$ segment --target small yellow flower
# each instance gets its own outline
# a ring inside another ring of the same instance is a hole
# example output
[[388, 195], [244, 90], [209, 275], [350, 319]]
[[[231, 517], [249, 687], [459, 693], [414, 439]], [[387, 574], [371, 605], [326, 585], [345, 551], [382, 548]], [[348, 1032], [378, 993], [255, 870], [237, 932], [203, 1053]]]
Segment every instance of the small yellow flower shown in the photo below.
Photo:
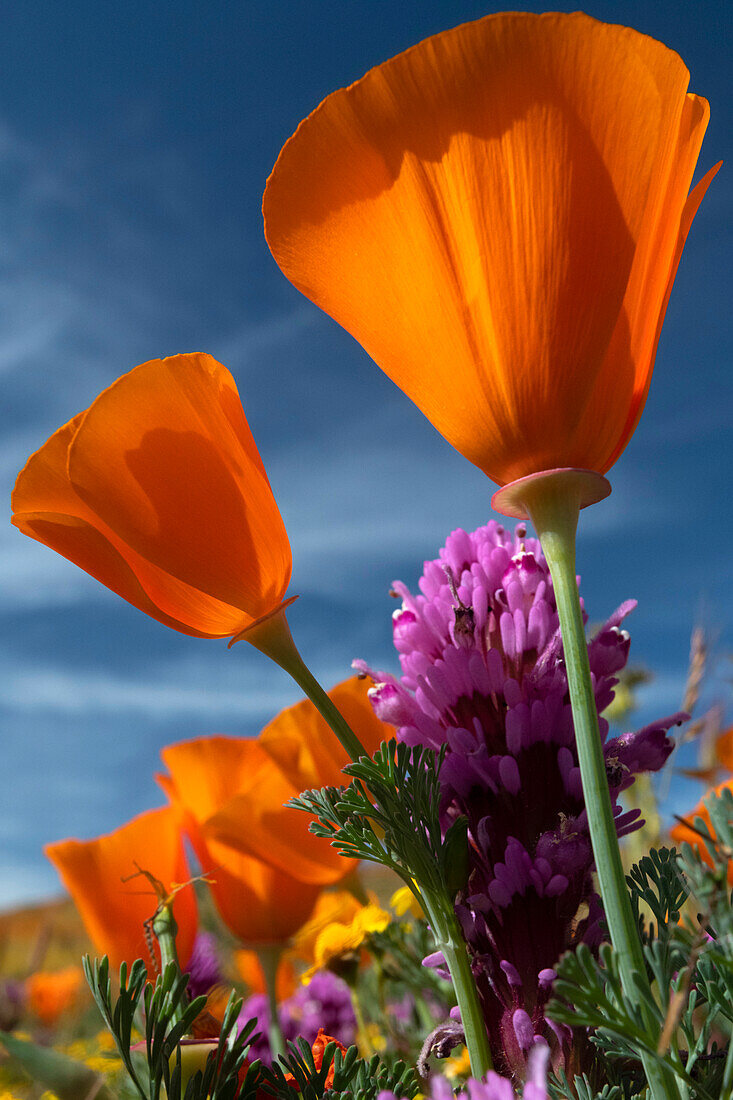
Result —
[[106, 1051], [111, 1052], [116, 1051], [116, 1043], [110, 1031], [105, 1028], [99, 1031], [95, 1037], [94, 1041], [97, 1048], [101, 1051]]
[[353, 895], [346, 891], [329, 891], [321, 894], [310, 918], [294, 935], [291, 942], [294, 955], [309, 965], [313, 961], [316, 941], [325, 928], [334, 923], [349, 924], [354, 918], [362, 906]]
[[326, 913], [316, 914], [317, 920], [310, 922], [314, 927], [303, 931], [305, 935], [297, 937], [296, 945], [305, 961], [311, 961], [311, 965], [301, 978], [304, 984], [310, 981], [316, 971], [330, 967], [339, 960], [354, 954], [371, 933], [384, 931], [390, 922], [390, 915], [373, 900], [363, 907], [351, 897], [349, 901], [331, 902], [331, 913], [339, 913], [337, 919], [324, 920]]
[[364, 907], [356, 917], [353, 924], [360, 929], [362, 933], [362, 939], [371, 933], [382, 932], [387, 928], [390, 922], [390, 915], [375, 902], [369, 902], [371, 903]]
[[76, 1061], [81, 1062], [100, 1076], [108, 1078], [110, 1074], [114, 1075], [119, 1069], [121, 1065], [112, 1036], [106, 1029], [92, 1037], [74, 1040], [63, 1047], [61, 1051]]
[[390, 899], [390, 906], [398, 917], [402, 917], [409, 913], [417, 919], [421, 919], [424, 915], [421, 907], [411, 889], [407, 885], [396, 890]]
[[380, 1030], [377, 1024], [372, 1022], [365, 1025], [364, 1034], [359, 1037], [362, 1041], [366, 1040], [369, 1048], [376, 1053], [383, 1052], [387, 1046], [387, 1042], [386, 1038]]
[[464, 1079], [468, 1077], [470, 1073], [470, 1064], [468, 1048], [463, 1046], [460, 1053], [447, 1059], [444, 1071], [445, 1076], [452, 1080], [459, 1078]]

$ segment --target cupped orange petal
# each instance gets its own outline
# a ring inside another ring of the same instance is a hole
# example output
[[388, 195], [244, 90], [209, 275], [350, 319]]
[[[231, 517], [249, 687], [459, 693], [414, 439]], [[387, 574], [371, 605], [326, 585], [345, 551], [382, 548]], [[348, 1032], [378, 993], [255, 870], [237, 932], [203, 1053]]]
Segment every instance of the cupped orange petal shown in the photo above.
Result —
[[146, 878], [136, 873], [139, 869], [151, 873], [169, 892], [182, 885], [173, 897], [172, 908], [178, 928], [177, 947], [180, 962], [184, 967], [190, 956], [197, 928], [197, 909], [193, 887], [187, 884], [190, 878], [177, 813], [169, 806], [140, 814], [115, 832], [87, 841], [70, 839], [46, 845], [44, 852], [54, 865], [77, 908], [87, 931], [98, 952], [109, 956], [111, 966], [118, 967], [123, 960], [130, 964], [137, 958], [150, 962], [144, 924], [154, 916], [159, 899]]
[[[279, 713], [262, 731], [257, 740], [259, 744], [300, 789], [340, 784], [346, 781], [341, 770], [350, 760], [345, 751], [335, 740], [326, 722], [310, 701], [304, 700]], [[363, 677], [353, 676], [333, 687], [328, 694], [357, 736], [367, 752], [373, 755], [382, 741], [389, 740], [394, 734], [394, 729], [379, 721], [367, 696], [372, 682]]]
[[299, 794], [303, 788], [287, 775], [255, 740], [217, 736], [197, 739], [166, 747], [162, 753], [180, 801], [196, 818], [200, 838], [207, 843], [219, 842], [238, 852], [261, 861], [302, 883], [321, 886], [333, 884], [354, 869], [351, 863], [342, 857], [325, 841], [312, 835], [308, 829], [308, 817], [298, 810], [286, 807], [285, 803]]
[[65, 1013], [75, 1006], [85, 985], [83, 970], [78, 965], [67, 967], [58, 971], [36, 971], [27, 978], [24, 984], [29, 1007], [45, 1026], [53, 1027]]
[[[329, 727], [311, 702], [306, 699], [282, 711], [255, 740], [220, 736], [206, 737], [166, 747], [162, 753], [180, 801], [195, 816], [200, 834], [207, 843], [220, 842], [247, 856], [254, 857], [306, 884], [328, 886], [340, 881], [353, 871], [353, 863], [339, 855], [327, 842], [310, 834], [308, 816], [284, 805], [306, 789], [347, 782], [341, 770], [348, 761], [345, 751], [336, 743]], [[368, 682], [353, 676], [328, 692], [368, 752], [372, 753], [392, 732], [377, 719], [368, 699]]]
[[604, 472], [626, 444], [644, 403], [662, 318], [684, 237], [700, 196], [686, 200], [709, 111], [704, 100], [686, 94], [689, 74], [680, 58], [661, 44], [627, 28], [598, 22], [583, 14], [496, 14], [428, 39], [327, 98], [287, 142], [268, 182], [264, 200], [266, 237], [276, 260], [290, 281], [353, 334], [388, 375], [406, 392], [451, 444], [500, 484], [543, 470], [575, 466]]
[[207, 822], [230, 798], [238, 783], [245, 782], [250, 768], [255, 772], [259, 764], [245, 747], [256, 743], [233, 738], [217, 737], [166, 747], [161, 754], [170, 774], [156, 777], [178, 813], [203, 871], [206, 875], [215, 905], [224, 924], [245, 944], [285, 943], [310, 915], [321, 887], [302, 880], [272, 864], [253, 857], [206, 834]]
[[281, 605], [290, 578], [291, 554], [285, 529], [229, 371], [208, 355], [194, 354], [143, 363], [104, 391], [88, 409], [59, 430], [30, 459], [19, 476], [13, 496], [13, 523], [23, 532], [61, 553], [141, 610], [169, 626], [194, 636], [225, 637], [238, 633]]
[[309, 832], [309, 816], [298, 810], [287, 807], [285, 803], [301, 794], [301, 789], [285, 776], [269, 758], [265, 757], [268, 764], [246, 787], [232, 796], [200, 829], [207, 839], [219, 841], [239, 851], [263, 861], [305, 883], [321, 886], [333, 885], [354, 870], [353, 863], [340, 855], [324, 840]]
[[254, 945], [284, 944], [307, 919], [313, 909], [320, 887], [304, 883], [259, 860], [248, 857], [226, 845], [204, 839], [196, 826], [189, 825], [189, 836], [198, 859], [207, 876], [211, 893], [217, 910], [224, 924], [243, 944]]

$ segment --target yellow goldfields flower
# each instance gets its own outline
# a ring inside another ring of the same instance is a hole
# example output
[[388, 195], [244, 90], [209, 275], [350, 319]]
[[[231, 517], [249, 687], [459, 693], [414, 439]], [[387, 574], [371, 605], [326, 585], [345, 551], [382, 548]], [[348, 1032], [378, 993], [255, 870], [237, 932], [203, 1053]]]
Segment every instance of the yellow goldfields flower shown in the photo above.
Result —
[[379, 1028], [377, 1024], [372, 1022], [365, 1025], [363, 1038], [369, 1045], [372, 1050], [377, 1053], [383, 1052], [387, 1046], [387, 1042], [386, 1038]]
[[384, 931], [390, 922], [390, 915], [373, 900], [364, 907], [350, 895], [341, 892], [323, 896], [314, 916], [296, 937], [294, 946], [301, 958], [312, 964], [302, 977], [304, 983], [310, 981], [316, 971], [328, 967], [337, 960], [358, 950], [368, 935], [374, 932]]
[[422, 909], [410, 888], [405, 885], [394, 892], [390, 900], [390, 906], [398, 917], [403, 917], [408, 913], [417, 919], [421, 919], [424, 915]]
[[291, 942], [294, 955], [309, 964], [313, 961], [315, 944], [322, 931], [333, 923], [349, 924], [362, 906], [352, 894], [341, 890], [325, 892], [321, 894], [310, 918], [294, 935]]
[[459, 1054], [451, 1057], [447, 1059], [444, 1071], [444, 1075], [452, 1080], [467, 1078], [470, 1074], [470, 1061], [467, 1047], [463, 1046]]

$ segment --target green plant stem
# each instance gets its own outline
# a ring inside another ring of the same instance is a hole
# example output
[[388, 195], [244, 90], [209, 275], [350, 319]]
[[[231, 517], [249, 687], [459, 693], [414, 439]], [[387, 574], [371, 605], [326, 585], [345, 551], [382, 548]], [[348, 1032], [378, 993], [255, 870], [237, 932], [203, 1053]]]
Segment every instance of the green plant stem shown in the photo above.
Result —
[[349, 989], [351, 1003], [356, 1023], [357, 1037], [357, 1044], [360, 1056], [369, 1061], [375, 1052], [370, 1036], [366, 1019], [364, 1015], [357, 987], [356, 973], [351, 978], [343, 976]]
[[243, 638], [278, 664], [291, 676], [320, 713], [336, 736], [352, 761], [357, 762], [360, 757], [369, 755], [341, 713], [307, 667], [294, 643], [284, 611], [281, 611], [246, 632]]
[[[429, 920], [438, 949], [443, 953], [449, 969], [461, 1014], [473, 1075], [480, 1080], [492, 1066], [491, 1054], [475, 981], [471, 970], [465, 943], [451, 904], [434, 899], [431, 906], [427, 896], [423, 895]], [[332, 701], [304, 663], [294, 642], [283, 610], [244, 633], [243, 638], [268, 656], [289, 673], [322, 715], [339, 740], [344, 749], [354, 762], [369, 755], [355, 734]]]
[[452, 906], [423, 891], [420, 901], [425, 911], [437, 947], [445, 958], [450, 974], [459, 1009], [471, 1066], [471, 1075], [480, 1081], [493, 1066], [486, 1027], [475, 981], [463, 936]]
[[[586, 812], [600, 889], [611, 940], [619, 962], [619, 969], [626, 997], [638, 1004], [641, 1000], [635, 988], [633, 973], [646, 982], [646, 970], [640, 941], [628, 895], [613, 814], [591, 677], [575, 569], [575, 538], [580, 506], [580, 496], [562, 483], [555, 485], [546, 481], [527, 488], [524, 502], [541, 543], [551, 574], [560, 624]], [[679, 1100], [679, 1091], [674, 1072], [647, 1055], [642, 1060], [653, 1100]]]
[[256, 946], [256, 950], [264, 978], [268, 1004], [269, 1016], [268, 1037], [272, 1061], [276, 1063], [280, 1056], [286, 1053], [284, 1037], [280, 1026], [277, 996], [277, 976], [282, 950], [278, 944]]
[[[152, 928], [158, 942], [161, 956], [161, 973], [164, 974], [168, 965], [173, 962], [180, 974], [180, 966], [177, 954], [176, 939], [178, 928], [173, 913], [172, 905], [162, 901], [153, 919]], [[186, 1002], [175, 1005], [171, 1018], [171, 1024], [174, 1025], [181, 1021]]]

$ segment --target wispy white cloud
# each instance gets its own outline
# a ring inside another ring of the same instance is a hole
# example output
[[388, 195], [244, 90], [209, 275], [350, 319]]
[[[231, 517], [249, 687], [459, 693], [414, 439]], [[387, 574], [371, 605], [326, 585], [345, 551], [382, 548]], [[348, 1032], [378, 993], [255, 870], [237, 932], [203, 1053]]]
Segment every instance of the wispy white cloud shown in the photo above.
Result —
[[42, 280], [36, 280], [28, 284], [15, 283], [0, 290], [2, 296], [4, 321], [0, 326], [0, 374], [11, 374], [31, 364], [35, 366], [45, 360], [50, 366], [53, 361], [52, 349], [58, 347], [66, 326], [79, 308], [80, 303], [67, 288], [44, 284]]
[[180, 672], [167, 679], [165, 668], [149, 670], [146, 675], [131, 675], [80, 668], [71, 671], [45, 664], [26, 666], [7, 661], [2, 664], [3, 693], [2, 707], [17, 713], [44, 712], [67, 717], [113, 714], [146, 715], [151, 721], [183, 715], [189, 718], [199, 716], [207, 725], [224, 717], [242, 722], [254, 716], [274, 714], [283, 704], [283, 693], [274, 676], [272, 684], [251, 666], [240, 678], [242, 687], [233, 687], [233, 674], [227, 688], [199, 685], [191, 686]]
[[[393, 408], [367, 425], [349, 424], [351, 444], [347, 450], [326, 440], [300, 447], [297, 457], [290, 451], [275, 457], [270, 473], [288, 526], [295, 559], [294, 577], [315, 586], [344, 579], [352, 562], [372, 561], [376, 567], [390, 569], [390, 563], [413, 554], [418, 565], [425, 556], [433, 557], [452, 529], [459, 525], [471, 529], [492, 519], [510, 526], [514, 522], [490, 510], [490, 498], [496, 486], [436, 437], [430, 438], [428, 425], [418, 458], [411, 437], [402, 437], [395, 429]], [[631, 492], [626, 478], [617, 479], [612, 497], [582, 513], [581, 537], [589, 543], [631, 531], [650, 531], [669, 518], [670, 510], [663, 501]]]
[[114, 598], [87, 574], [47, 548], [22, 534], [8, 523], [0, 528], [0, 558], [2, 565], [0, 572], [0, 612], [5, 614], [73, 606]]
[[302, 303], [288, 312], [244, 325], [224, 336], [220, 342], [218, 350], [224, 363], [242, 362], [246, 363], [250, 360], [271, 352], [273, 348], [279, 345], [296, 344], [303, 334], [316, 328], [322, 319], [319, 313], [311, 304]]

